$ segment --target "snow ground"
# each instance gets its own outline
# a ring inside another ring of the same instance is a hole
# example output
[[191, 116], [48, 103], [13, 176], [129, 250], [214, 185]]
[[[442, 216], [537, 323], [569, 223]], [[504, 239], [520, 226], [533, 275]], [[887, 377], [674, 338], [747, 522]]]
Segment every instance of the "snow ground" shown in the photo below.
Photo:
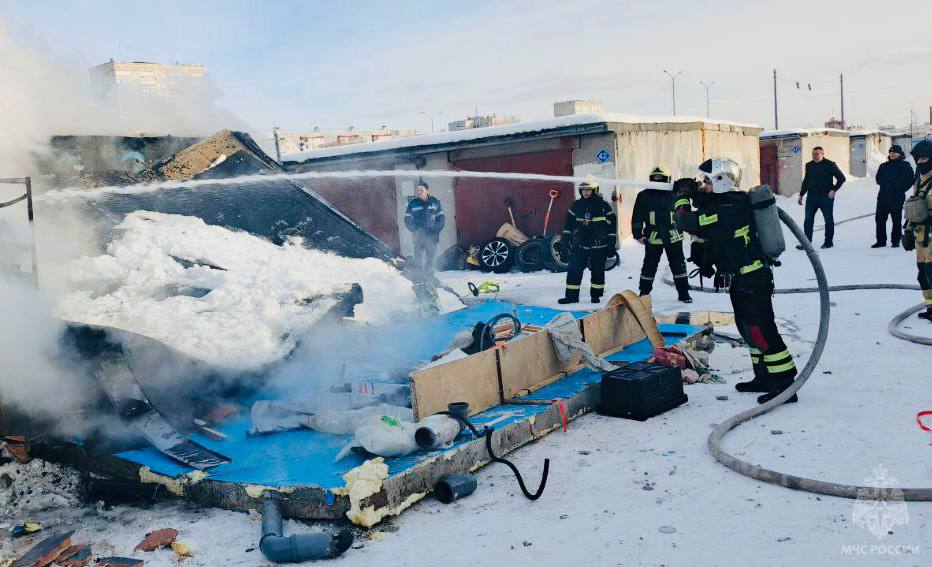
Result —
[[[932, 503], [908, 503], [908, 524], [894, 527], [882, 540], [851, 521], [855, 501], [793, 491], [745, 478], [716, 463], [707, 452], [706, 439], [713, 425], [755, 403], [752, 395], [735, 393], [732, 382], [751, 377], [745, 349], [719, 345], [710, 360], [729, 383], [687, 385], [688, 404], [643, 423], [589, 414], [571, 423], [567, 433], [557, 432], [510, 455], [534, 486], [544, 458], [551, 458], [550, 480], [542, 498], [532, 503], [522, 497], [509, 470], [500, 464], [479, 469], [476, 494], [447, 506], [429, 498], [367, 533], [334, 565], [483, 565], [538, 566], [584, 562], [588, 565], [870, 565], [881, 562], [903, 565], [929, 565]], [[926, 347], [897, 340], [885, 331], [894, 314], [920, 301], [919, 291], [834, 292], [831, 333], [823, 359], [796, 405], [785, 406], [740, 427], [726, 439], [726, 447], [755, 463], [782, 471], [838, 482], [865, 483], [882, 464], [898, 486], [932, 486], [932, 438], [916, 426], [915, 413], [932, 407], [928, 368], [932, 355]], [[149, 510], [54, 507], [28, 516], [48, 523], [69, 524], [78, 529], [75, 540], [90, 542], [126, 556], [148, 530], [173, 526], [196, 551], [183, 565], [265, 565], [256, 548], [260, 523], [244, 514], [167, 504]], [[831, 283], [915, 283], [915, 256], [896, 248], [870, 249], [874, 232], [871, 217], [837, 226], [835, 248], [821, 254]], [[440, 274], [456, 290], [465, 290], [465, 281], [491, 279], [503, 284], [500, 297], [553, 307], [563, 288], [562, 274], [512, 274], [496, 276], [472, 272]], [[817, 296], [809, 295], [776, 296], [774, 306], [795, 356], [802, 363], [814, 336], [818, 315]], [[659, 282], [653, 295], [655, 311], [730, 310], [727, 296], [693, 293], [696, 301], [685, 310], [671, 288]], [[838, 195], [836, 219], [872, 212], [874, 187], [867, 181], [853, 181]], [[776, 273], [777, 287], [814, 286], [803, 252], [789, 249]], [[636, 286], [641, 251], [630, 241], [622, 248], [622, 266], [607, 274], [608, 292]], [[145, 554], [147, 565], [173, 565], [178, 562], [170, 551]], [[928, 323], [912, 319], [913, 332], [932, 336]], [[801, 220], [802, 208], [788, 200], [781, 205]], [[289, 521], [286, 533], [306, 528]]]

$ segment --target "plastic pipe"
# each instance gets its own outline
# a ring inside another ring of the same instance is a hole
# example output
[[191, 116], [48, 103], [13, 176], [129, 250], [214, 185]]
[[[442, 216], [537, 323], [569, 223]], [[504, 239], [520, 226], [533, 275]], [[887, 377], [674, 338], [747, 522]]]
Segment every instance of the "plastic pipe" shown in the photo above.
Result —
[[294, 534], [285, 538], [283, 531], [283, 521], [277, 501], [267, 497], [263, 502], [261, 536], [259, 547], [264, 556], [275, 563], [292, 563], [337, 557], [349, 548], [354, 538], [352, 532], [348, 529], [343, 529], [336, 534], [331, 534], [322, 532], [314, 533]]
[[435, 486], [434, 491], [435, 497], [443, 503], [447, 504], [473, 493], [477, 487], [477, 481], [474, 475], [467, 474], [461, 475], [446, 475], [440, 478]]

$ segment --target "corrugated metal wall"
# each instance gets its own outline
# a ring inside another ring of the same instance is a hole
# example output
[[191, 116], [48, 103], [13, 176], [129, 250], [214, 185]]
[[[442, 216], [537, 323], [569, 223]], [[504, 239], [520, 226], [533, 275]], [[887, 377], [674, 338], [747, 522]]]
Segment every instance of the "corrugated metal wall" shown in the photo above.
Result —
[[[548, 233], [555, 234], [562, 230], [567, 210], [574, 199], [574, 189], [572, 183], [561, 183], [465, 178], [457, 178], [454, 187], [456, 211], [457, 241], [462, 248], [492, 238], [503, 223], [510, 222], [505, 204], [505, 199], [511, 199], [514, 204], [513, 210], [518, 228], [529, 236], [542, 235], [544, 218], [549, 201], [548, 189], [556, 189], [561, 193], [554, 202]], [[573, 174], [572, 149], [556, 150], [503, 156], [463, 159], [453, 162], [453, 168], [468, 171], [503, 172], [516, 172], [568, 176]]]

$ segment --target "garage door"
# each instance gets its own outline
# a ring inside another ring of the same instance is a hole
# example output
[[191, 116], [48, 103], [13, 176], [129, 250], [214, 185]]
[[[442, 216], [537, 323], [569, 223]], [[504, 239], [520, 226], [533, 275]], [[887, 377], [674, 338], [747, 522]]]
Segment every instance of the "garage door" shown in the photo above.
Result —
[[[493, 237], [502, 224], [510, 221], [506, 208], [506, 200], [513, 202], [513, 210], [517, 227], [528, 236], [542, 235], [544, 218], [549, 201], [548, 190], [557, 189], [560, 195], [554, 201], [548, 233], [555, 234], [562, 230], [566, 213], [574, 198], [574, 186], [570, 183], [558, 183], [542, 181], [517, 181], [458, 177], [454, 184], [458, 244], [463, 247], [482, 242]], [[505, 156], [457, 160], [453, 163], [454, 169], [469, 171], [529, 173], [568, 176], [573, 174], [572, 161], [572, 150], [566, 149]]]

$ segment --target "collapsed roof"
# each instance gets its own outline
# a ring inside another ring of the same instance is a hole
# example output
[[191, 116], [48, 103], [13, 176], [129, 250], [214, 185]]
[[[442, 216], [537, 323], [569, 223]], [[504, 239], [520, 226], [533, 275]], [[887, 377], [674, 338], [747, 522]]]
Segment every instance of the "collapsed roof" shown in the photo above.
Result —
[[174, 188], [147, 192], [112, 194], [94, 200], [91, 205], [115, 221], [136, 210], [147, 210], [170, 214], [197, 216], [209, 224], [242, 230], [280, 244], [290, 237], [303, 237], [308, 247], [332, 251], [345, 256], [357, 258], [373, 257], [388, 261], [394, 260], [394, 255], [387, 246], [329, 203], [321, 196], [300, 182], [284, 179], [242, 183], [218, 182], [225, 179], [246, 175], [283, 173], [282, 167], [264, 153], [247, 133], [224, 130], [212, 136], [183, 149], [154, 164], [152, 170], [156, 178], [176, 181], [216, 179], [219, 184]]

